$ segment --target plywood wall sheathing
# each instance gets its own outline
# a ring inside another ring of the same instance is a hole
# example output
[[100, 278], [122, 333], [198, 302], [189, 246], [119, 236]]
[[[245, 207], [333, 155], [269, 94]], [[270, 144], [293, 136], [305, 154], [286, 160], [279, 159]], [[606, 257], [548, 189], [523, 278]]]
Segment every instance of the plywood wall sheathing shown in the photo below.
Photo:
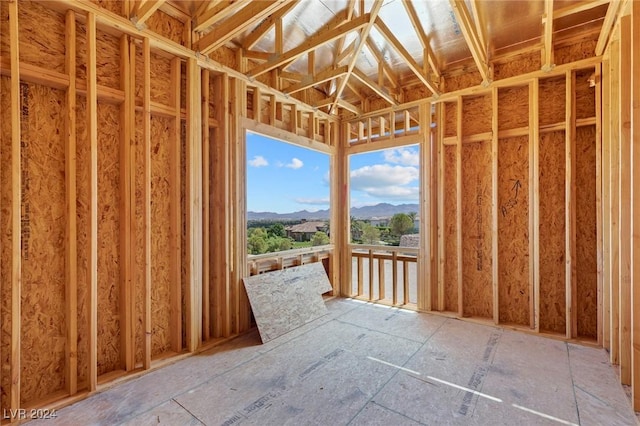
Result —
[[145, 21], [145, 25], [152, 31], [177, 43], [182, 45], [186, 45], [185, 34], [185, 24], [179, 20], [161, 11], [156, 11]]
[[65, 73], [65, 20], [64, 15], [53, 11], [36, 1], [20, 1], [18, 9], [19, 15], [20, 61], [39, 66], [46, 69], [57, 71], [61, 73]]
[[578, 120], [582, 119], [595, 118], [596, 114], [596, 110], [595, 81], [596, 79], [594, 67], [588, 69], [576, 71], [576, 119]]
[[499, 109], [498, 116], [498, 130], [505, 130], [528, 127], [529, 123], [529, 100], [528, 102], [529, 95], [528, 86], [521, 86], [517, 87], [502, 88], [498, 90], [498, 105]]
[[540, 70], [542, 65], [541, 62], [541, 55], [536, 52], [532, 53], [527, 53], [519, 55], [515, 57], [506, 57], [498, 61], [494, 62], [493, 73], [493, 80], [495, 81]]
[[528, 326], [530, 313], [529, 302], [533, 296], [530, 292], [529, 271], [529, 259], [532, 254], [529, 251], [529, 220], [529, 161], [528, 152], [529, 140], [528, 136], [508, 139], [500, 139], [498, 143], [498, 254], [499, 286], [499, 322]]
[[554, 51], [554, 61], [556, 66], [592, 57], [595, 51], [597, 40], [592, 38], [591, 40], [587, 40], [565, 46], [556, 47]]
[[561, 96], [565, 91], [565, 78], [563, 76], [539, 79], [539, 96], [540, 102], [539, 109], [540, 127], [551, 124], [564, 123], [565, 119], [565, 96]]
[[[540, 331], [564, 334], [566, 329], [565, 292], [565, 239], [564, 235], [565, 225], [564, 203], [565, 197], [565, 135], [563, 131], [545, 133], [540, 136], [540, 162], [539, 179], [541, 188], [539, 205], [540, 213], [539, 242], [541, 247], [539, 272], [540, 276], [540, 299], [539, 303], [540, 315]], [[544, 102], [541, 95], [540, 102]]]
[[463, 137], [490, 132], [491, 128], [492, 111], [491, 98], [490, 94], [485, 95], [469, 97], [463, 97], [462, 124], [462, 133]]

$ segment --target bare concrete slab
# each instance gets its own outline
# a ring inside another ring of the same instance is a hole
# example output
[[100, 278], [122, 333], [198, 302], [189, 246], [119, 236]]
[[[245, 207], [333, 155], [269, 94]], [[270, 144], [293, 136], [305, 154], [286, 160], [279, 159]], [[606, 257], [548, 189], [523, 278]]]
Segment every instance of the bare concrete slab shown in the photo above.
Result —
[[284, 425], [328, 424], [335, 425], [405, 425], [426, 424], [449, 425], [559, 425], [636, 425], [635, 415], [603, 350], [443, 317], [382, 308], [346, 299], [327, 300], [328, 314], [262, 345], [256, 330], [214, 349], [114, 387], [59, 411], [57, 419], [47, 421], [47, 425], [178, 424], [232, 425]]
[[243, 278], [245, 287], [262, 341], [266, 342], [284, 334], [314, 320], [327, 313], [321, 294], [331, 291], [332, 289], [322, 263], [317, 263], [310, 264]]

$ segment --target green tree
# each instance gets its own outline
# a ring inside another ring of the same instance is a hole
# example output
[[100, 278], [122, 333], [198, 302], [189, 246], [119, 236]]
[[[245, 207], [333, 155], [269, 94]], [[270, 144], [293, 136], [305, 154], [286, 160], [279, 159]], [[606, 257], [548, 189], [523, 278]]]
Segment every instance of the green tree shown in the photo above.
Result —
[[286, 231], [284, 225], [281, 223], [275, 223], [269, 227], [267, 233], [268, 231], [269, 236], [280, 237], [284, 238], [285, 236], [286, 238]]
[[330, 240], [327, 234], [321, 231], [317, 231], [313, 236], [311, 239], [312, 246], [316, 246], [325, 245], [330, 243]]
[[285, 238], [276, 236], [272, 236], [267, 239], [267, 252], [275, 252], [289, 250], [293, 247], [293, 241], [289, 238]]
[[404, 235], [410, 232], [413, 228], [413, 221], [410, 216], [404, 213], [398, 213], [391, 218], [390, 223], [391, 232], [393, 235], [400, 236]]
[[381, 236], [380, 229], [369, 224], [364, 224], [362, 231], [362, 239], [363, 243], [368, 244], [378, 244]]
[[268, 236], [267, 231], [262, 228], [254, 228], [250, 230], [247, 244], [248, 246], [248, 250], [250, 254], [259, 254], [266, 253], [268, 248], [267, 237]]

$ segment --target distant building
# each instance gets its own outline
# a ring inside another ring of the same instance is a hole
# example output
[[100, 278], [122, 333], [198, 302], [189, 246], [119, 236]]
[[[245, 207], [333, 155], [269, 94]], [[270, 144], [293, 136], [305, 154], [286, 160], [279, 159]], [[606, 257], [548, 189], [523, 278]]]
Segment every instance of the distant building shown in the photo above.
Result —
[[288, 237], [299, 242], [310, 241], [314, 234], [319, 231], [325, 232], [328, 236], [328, 223], [320, 221], [307, 221], [303, 220], [303, 222], [299, 224], [289, 226], [285, 228]]
[[380, 226], [385, 227], [389, 226], [390, 218], [391, 217], [372, 217], [370, 220], [370, 224], [373, 226]]

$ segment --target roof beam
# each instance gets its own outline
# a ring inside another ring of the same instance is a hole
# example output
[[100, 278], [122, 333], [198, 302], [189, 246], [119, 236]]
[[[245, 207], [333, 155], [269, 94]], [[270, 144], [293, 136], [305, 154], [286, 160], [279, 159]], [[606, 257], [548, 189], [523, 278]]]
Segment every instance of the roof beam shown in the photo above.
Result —
[[271, 28], [275, 25], [278, 20], [282, 18], [298, 4], [299, 0], [293, 0], [281, 9], [274, 13], [263, 21], [247, 36], [242, 45], [244, 49], [252, 49], [258, 41], [268, 33]]
[[[348, 80], [354, 69], [359, 55], [365, 44], [370, 32], [374, 25], [379, 11], [383, 4], [383, 0], [376, 0], [374, 3], [369, 13], [369, 19], [367, 24], [361, 31], [358, 42], [348, 66], [348, 71], [346, 77], [339, 83], [336, 95], [336, 100], [340, 98]], [[330, 113], [337, 105], [335, 102], [329, 110]]]
[[274, 59], [254, 68], [246, 74], [250, 77], [255, 77], [280, 66], [293, 61], [312, 50], [315, 50], [317, 47], [332, 41], [350, 32], [358, 29], [368, 24], [369, 14], [363, 16], [350, 21], [334, 28], [328, 28], [318, 33], [314, 36], [309, 37], [305, 42], [293, 49], [281, 55], [275, 54]]
[[130, 18], [133, 23], [139, 28], [143, 26], [146, 20], [162, 6], [165, 0], [148, 0], [144, 1], [140, 0], [136, 4], [133, 12]]
[[450, 0], [451, 5], [462, 33], [470, 50], [474, 60], [483, 80], [483, 85], [488, 85], [490, 82], [489, 70], [487, 61], [486, 48], [481, 42], [481, 40], [472, 21], [469, 11], [466, 6], [464, 0]]
[[387, 41], [398, 53], [402, 57], [409, 67], [423, 84], [432, 92], [434, 96], [439, 96], [440, 93], [435, 84], [423, 72], [420, 66], [416, 62], [415, 60], [393, 34], [383, 21], [378, 17], [376, 20], [376, 27]]
[[543, 43], [544, 48], [542, 60], [542, 70], [549, 71], [553, 68], [553, 43], [552, 43], [554, 11], [553, 10], [553, 0], [545, 0], [544, 28]]
[[336, 68], [332, 67], [315, 75], [304, 75], [299, 83], [291, 85], [283, 90], [284, 93], [291, 94], [314, 86], [346, 74], [348, 70], [348, 66], [343, 66]]
[[223, 45], [237, 35], [241, 33], [256, 22], [261, 20], [267, 16], [274, 13], [288, 4], [285, 0], [264, 0], [266, 1], [252, 2], [223, 22], [202, 38], [196, 42], [195, 50], [207, 54]]
[[598, 7], [604, 4], [611, 3], [623, 3], [623, 1], [617, 0], [593, 0], [591, 1], [583, 1], [577, 4], [571, 5], [554, 11], [554, 19], [558, 19]]
[[379, 64], [382, 65], [385, 76], [386, 75], [394, 89], [399, 86], [399, 82], [395, 74], [390, 66], [385, 60], [383, 55], [377, 47], [371, 37], [367, 37], [367, 46], [369, 50], [375, 57]]
[[225, 0], [227, 1], [218, 2], [215, 6], [203, 11], [202, 14], [196, 16], [194, 20], [194, 26], [193, 31], [200, 32], [204, 30], [219, 21], [228, 17], [236, 12], [248, 3], [246, 0]]
[[607, 10], [599, 37], [596, 45], [595, 52], [596, 56], [601, 56], [604, 52], [608, 43], [611, 32], [617, 20], [618, 15], [621, 9], [622, 1], [613, 1], [610, 2]]
[[393, 105], [398, 105], [398, 103], [390, 93], [384, 88], [380, 86], [367, 76], [359, 69], [355, 68], [351, 74], [372, 90], [379, 96], [384, 99], [388, 102]]
[[427, 35], [424, 30], [413, 4], [411, 0], [403, 0], [403, 4], [408, 15], [422, 45], [427, 54], [424, 59], [429, 65], [433, 73], [438, 77], [441, 75]]
[[[347, 10], [346, 20], [351, 20], [353, 16], [354, 12], [355, 0], [349, 0], [347, 5], [346, 12]], [[335, 50], [335, 56], [339, 56], [345, 42], [345, 38], [344, 36], [337, 40]], [[337, 64], [340, 61], [336, 61], [336, 66]]]

